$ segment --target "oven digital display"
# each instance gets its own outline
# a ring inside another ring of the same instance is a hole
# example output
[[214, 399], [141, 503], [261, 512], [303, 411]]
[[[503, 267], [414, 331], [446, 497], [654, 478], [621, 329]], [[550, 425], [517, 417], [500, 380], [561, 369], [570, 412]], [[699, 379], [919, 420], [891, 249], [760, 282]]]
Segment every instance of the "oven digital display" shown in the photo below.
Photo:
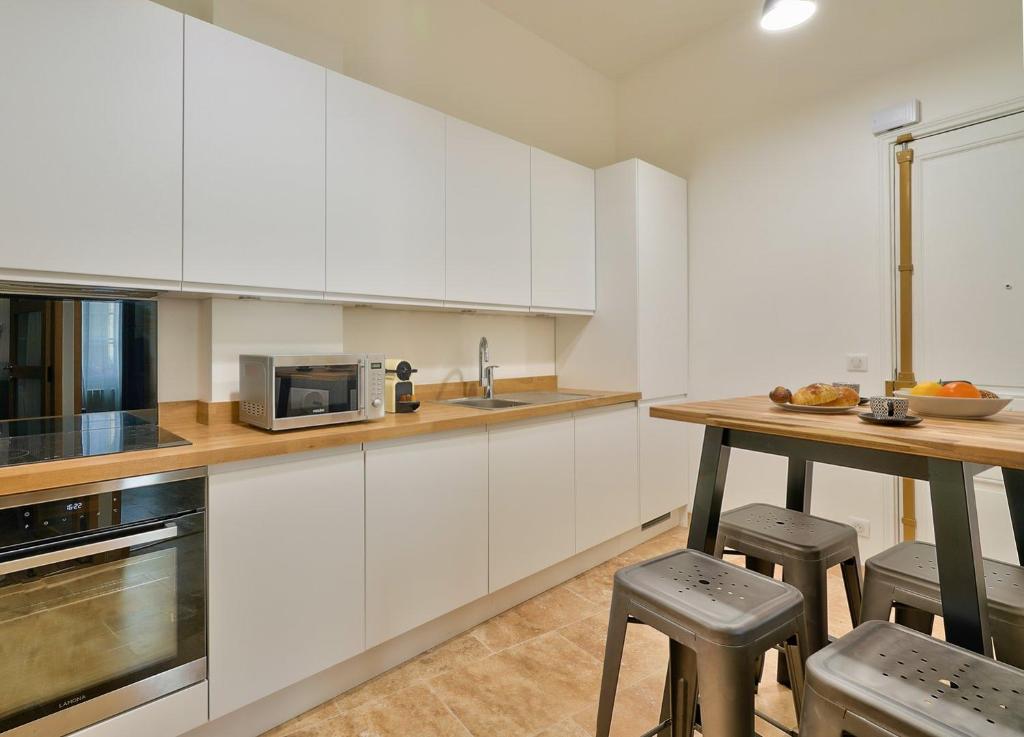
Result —
[[372, 362], [370, 365], [371, 370], [378, 370], [383, 368], [383, 364], [380, 362]]

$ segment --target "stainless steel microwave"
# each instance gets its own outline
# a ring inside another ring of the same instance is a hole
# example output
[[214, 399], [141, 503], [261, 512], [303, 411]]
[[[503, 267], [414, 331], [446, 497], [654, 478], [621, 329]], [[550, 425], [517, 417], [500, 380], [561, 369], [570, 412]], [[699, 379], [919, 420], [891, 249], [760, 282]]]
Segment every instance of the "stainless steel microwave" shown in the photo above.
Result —
[[239, 420], [269, 430], [280, 430], [379, 419], [384, 417], [384, 385], [385, 381], [384, 356], [379, 354], [329, 354], [284, 356], [240, 355], [240, 395]]

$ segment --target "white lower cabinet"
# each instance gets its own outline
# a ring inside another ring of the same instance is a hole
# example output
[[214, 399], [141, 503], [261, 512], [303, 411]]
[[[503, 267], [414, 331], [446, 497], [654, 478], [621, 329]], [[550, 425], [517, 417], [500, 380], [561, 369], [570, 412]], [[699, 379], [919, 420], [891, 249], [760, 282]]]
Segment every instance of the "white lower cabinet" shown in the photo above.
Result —
[[211, 467], [209, 483], [209, 545], [210, 611], [209, 617], [210, 715], [213, 720], [360, 653], [364, 648], [364, 476], [362, 448], [356, 447]]
[[424, 439], [389, 441], [366, 446], [366, 621], [367, 647], [372, 647], [488, 594], [488, 437], [485, 428]]
[[684, 396], [641, 402], [638, 409], [639, 437], [639, 454], [640, 514], [642, 524], [688, 504], [688, 442], [690, 425], [683, 423], [650, 417], [650, 409], [653, 405], [685, 402]]
[[573, 422], [571, 415], [536, 421], [494, 426], [489, 431], [490, 591], [495, 591], [568, 558], [574, 553]]
[[575, 415], [574, 440], [575, 472], [575, 552], [581, 552], [640, 525], [640, 512], [638, 466], [638, 421], [636, 404], [628, 404], [585, 411]]

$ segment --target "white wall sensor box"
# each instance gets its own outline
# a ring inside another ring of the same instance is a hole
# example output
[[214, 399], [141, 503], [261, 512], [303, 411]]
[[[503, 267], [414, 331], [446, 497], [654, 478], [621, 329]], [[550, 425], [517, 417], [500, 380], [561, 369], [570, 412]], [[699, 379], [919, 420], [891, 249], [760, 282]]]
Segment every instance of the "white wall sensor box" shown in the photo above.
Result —
[[921, 100], [913, 99], [892, 107], [876, 112], [872, 120], [872, 130], [875, 135], [879, 135], [911, 125], [919, 123], [921, 119]]

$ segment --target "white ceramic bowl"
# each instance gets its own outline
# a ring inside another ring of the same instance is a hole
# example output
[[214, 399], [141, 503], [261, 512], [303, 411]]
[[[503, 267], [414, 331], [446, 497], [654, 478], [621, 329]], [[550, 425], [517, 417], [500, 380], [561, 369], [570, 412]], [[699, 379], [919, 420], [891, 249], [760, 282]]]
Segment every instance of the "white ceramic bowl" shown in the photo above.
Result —
[[895, 391], [896, 396], [906, 397], [909, 401], [911, 413], [930, 416], [953, 418], [978, 419], [992, 416], [1006, 408], [1014, 400], [1002, 398], [998, 399], [980, 398], [962, 398], [923, 396], [912, 395], [908, 389]]

